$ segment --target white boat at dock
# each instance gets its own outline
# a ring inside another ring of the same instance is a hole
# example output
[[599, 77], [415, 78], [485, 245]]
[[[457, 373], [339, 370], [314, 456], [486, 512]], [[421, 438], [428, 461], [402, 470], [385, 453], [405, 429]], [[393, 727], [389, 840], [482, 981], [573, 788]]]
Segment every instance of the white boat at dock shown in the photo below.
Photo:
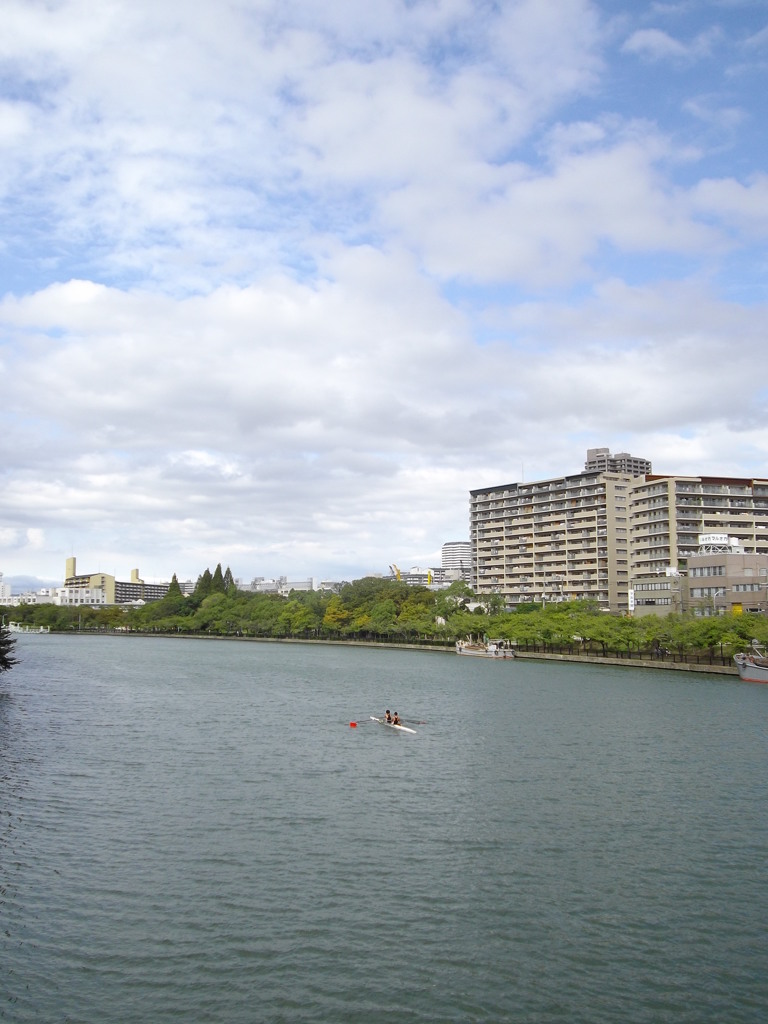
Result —
[[26, 625], [18, 622], [9, 622], [8, 627], [9, 632], [21, 634], [46, 634], [50, 633], [50, 627], [46, 626], [38, 626], [40, 627]]
[[466, 640], [460, 640], [456, 642], [456, 653], [460, 655], [498, 659], [510, 659], [515, 657], [514, 647], [510, 641], [501, 639], [493, 639], [473, 640], [471, 636]]
[[753, 640], [751, 652], [746, 653], [742, 652], [734, 656], [734, 661], [738, 668], [740, 678], [744, 681], [768, 683], [768, 659], [764, 646]]

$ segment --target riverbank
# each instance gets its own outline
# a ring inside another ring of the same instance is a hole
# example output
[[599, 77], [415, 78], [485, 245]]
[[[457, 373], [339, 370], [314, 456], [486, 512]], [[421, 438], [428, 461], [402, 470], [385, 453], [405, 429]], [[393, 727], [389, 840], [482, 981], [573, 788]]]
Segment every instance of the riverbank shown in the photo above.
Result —
[[622, 667], [658, 670], [691, 672], [712, 675], [725, 675], [738, 677], [738, 670], [735, 666], [710, 665], [685, 662], [673, 662], [654, 660], [630, 658], [606, 657], [590, 655], [574, 655], [534, 653], [518, 653], [515, 658], [522, 659], [584, 663], [604, 666], [608, 665]]
[[[119, 631], [83, 631], [57, 634], [72, 636], [114, 636], [137, 639], [142, 638], [191, 639], [196, 640], [284, 645], [308, 645], [368, 648], [454, 654], [454, 647], [427, 643], [384, 643], [368, 640], [339, 640], [319, 638], [256, 637], [199, 633]], [[523, 651], [517, 650], [513, 660], [553, 661], [570, 663], [683, 672], [738, 677], [738, 670], [735, 665], [708, 664], [699, 662], [673, 661], [666, 658], [639, 658], [627, 656]]]

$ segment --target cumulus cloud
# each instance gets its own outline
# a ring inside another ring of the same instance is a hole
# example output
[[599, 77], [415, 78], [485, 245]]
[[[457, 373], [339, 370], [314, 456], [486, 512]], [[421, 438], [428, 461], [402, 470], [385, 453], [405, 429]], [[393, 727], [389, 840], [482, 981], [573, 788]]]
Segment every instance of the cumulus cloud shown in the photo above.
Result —
[[744, 182], [729, 178], [700, 180], [693, 192], [693, 203], [704, 213], [711, 217], [716, 217], [730, 226], [731, 230], [735, 230], [764, 239], [768, 236], [768, 174], [757, 174]]
[[[368, 10], [346, 0], [330, 6], [311, 0], [134, 4], [64, 0], [53, 7], [8, 0], [0, 49], [6, 86], [0, 91], [0, 207], [5, 221], [0, 258], [6, 289], [0, 301], [0, 369], [4, 377], [1, 570], [52, 575], [72, 552], [121, 574], [140, 561], [145, 576], [192, 575], [222, 559], [238, 574], [354, 575], [405, 563], [467, 534], [467, 490], [507, 480], [579, 470], [587, 446], [619, 443], [670, 471], [765, 472], [768, 442], [764, 429], [764, 299], [758, 282], [766, 227], [765, 166], [751, 131], [757, 100], [724, 75], [703, 85], [695, 64], [717, 44], [727, 56], [743, 52], [744, 26], [694, 11], [673, 35], [628, 12], [621, 21], [623, 47], [612, 50], [617, 29], [600, 3], [586, 0], [383, 2]], [[674, 61], [674, 78], [662, 79], [664, 61]]]
[[[709, 429], [713, 406], [733, 430], [755, 422], [763, 407], [745, 401], [742, 384], [755, 360], [763, 359], [762, 316], [708, 300], [701, 288], [632, 289], [616, 281], [579, 309], [547, 302], [510, 311], [496, 341], [477, 349], [460, 317], [433, 293], [422, 295], [422, 323], [414, 303], [400, 320], [379, 296], [344, 298], [343, 283], [318, 291], [284, 283], [269, 290], [228, 290], [180, 302], [95, 288], [86, 303], [77, 282], [11, 304], [14, 322], [28, 332], [44, 309], [58, 328], [47, 357], [23, 368], [24, 386], [11, 403], [10, 412], [48, 425], [46, 450], [38, 453], [34, 477], [20, 471], [3, 496], [8, 515], [33, 516], [49, 530], [65, 522], [72, 533], [87, 519], [89, 531], [114, 544], [127, 523], [134, 543], [159, 549], [171, 540], [191, 562], [202, 547], [228, 550], [249, 562], [362, 561], [369, 570], [382, 564], [381, 537], [406, 552], [429, 548], [431, 538], [463, 533], [466, 491], [495, 477], [511, 477], [534, 439], [537, 451], [563, 447], [563, 429], [600, 438], [609, 430], [631, 433], [647, 420], [658, 429]], [[726, 359], [723, 355], [736, 333], [741, 343]], [[550, 459], [540, 461], [543, 472], [558, 472]]]

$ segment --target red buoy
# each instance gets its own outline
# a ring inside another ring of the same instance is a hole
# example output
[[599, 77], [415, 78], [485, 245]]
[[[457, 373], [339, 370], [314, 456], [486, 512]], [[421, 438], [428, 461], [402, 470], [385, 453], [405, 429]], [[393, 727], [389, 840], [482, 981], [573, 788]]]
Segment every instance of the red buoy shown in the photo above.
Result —
[[357, 722], [350, 722], [350, 727], [357, 727]]

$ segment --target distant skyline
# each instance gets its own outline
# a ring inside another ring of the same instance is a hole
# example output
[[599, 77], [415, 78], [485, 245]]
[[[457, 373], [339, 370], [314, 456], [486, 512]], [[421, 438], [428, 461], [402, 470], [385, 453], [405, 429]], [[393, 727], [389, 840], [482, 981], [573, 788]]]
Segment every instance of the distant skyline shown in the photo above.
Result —
[[57, 581], [73, 553], [85, 569], [123, 576], [137, 565], [146, 579], [191, 578], [220, 561], [238, 576], [354, 578], [398, 565], [437, 564], [442, 543], [467, 537], [470, 489], [581, 471], [590, 446], [650, 458], [656, 472], [768, 477], [767, 385], [768, 161], [766, 150], [768, 7], [746, 0], [653, 3], [610, 0], [383, 0], [372, 7], [312, 0], [222, 0], [37, 4], [7, 0], [0, 44], [0, 210], [0, 372], [2, 376], [0, 571]]

